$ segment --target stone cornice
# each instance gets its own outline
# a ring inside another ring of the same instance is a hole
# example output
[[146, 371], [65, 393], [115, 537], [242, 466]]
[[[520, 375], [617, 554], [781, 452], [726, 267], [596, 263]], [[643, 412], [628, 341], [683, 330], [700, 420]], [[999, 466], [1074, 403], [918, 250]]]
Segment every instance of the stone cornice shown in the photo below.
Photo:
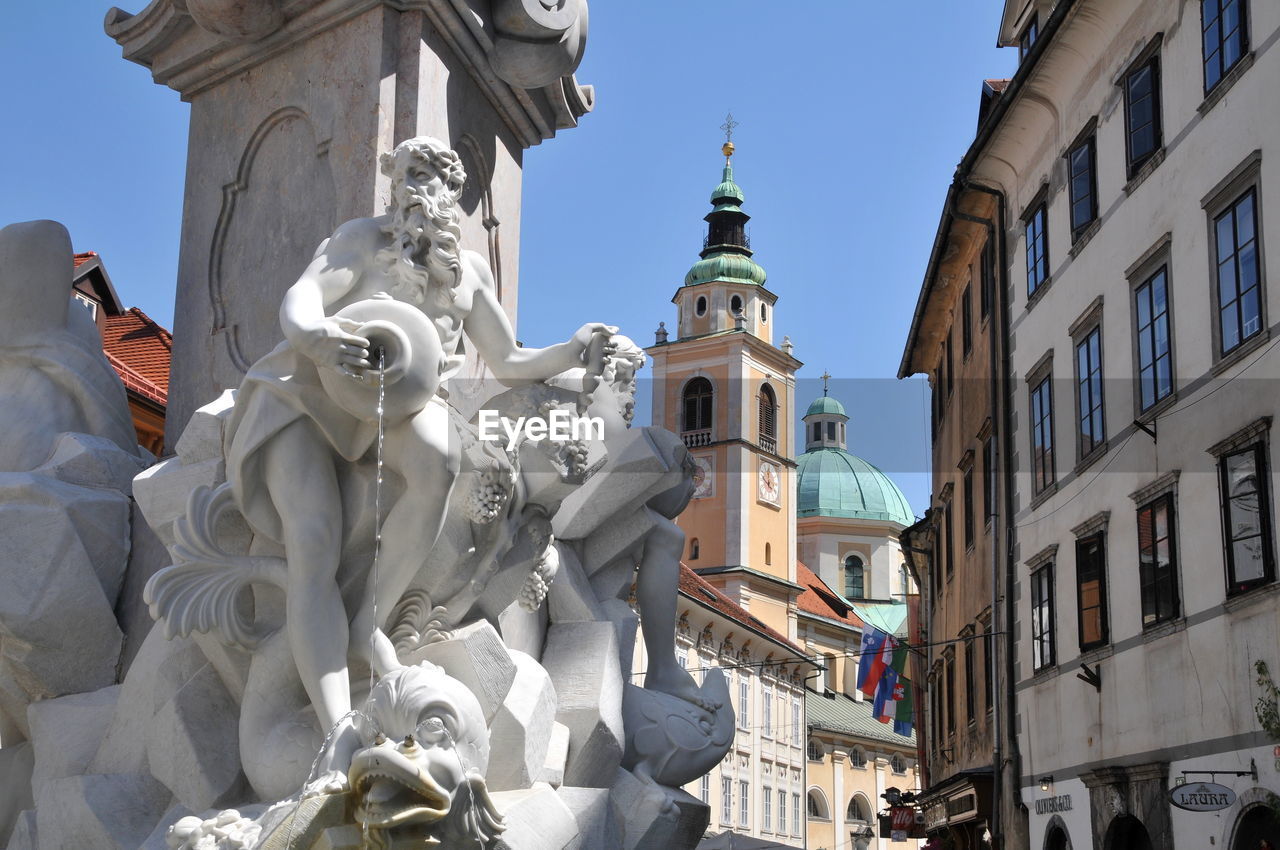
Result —
[[496, 47], [492, 27], [481, 12], [487, 3], [459, 0], [284, 0], [284, 24], [256, 41], [228, 39], [201, 28], [187, 10], [188, 0], [155, 0], [134, 16], [113, 7], [106, 15], [103, 28], [121, 47], [125, 59], [149, 68], [156, 83], [175, 89], [184, 101], [297, 45], [380, 5], [400, 11], [421, 10], [439, 32], [522, 146], [527, 148], [553, 136], [557, 130], [576, 126], [578, 118], [593, 108], [594, 89], [578, 84], [571, 72], [540, 88], [527, 90], [503, 81], [490, 60]]

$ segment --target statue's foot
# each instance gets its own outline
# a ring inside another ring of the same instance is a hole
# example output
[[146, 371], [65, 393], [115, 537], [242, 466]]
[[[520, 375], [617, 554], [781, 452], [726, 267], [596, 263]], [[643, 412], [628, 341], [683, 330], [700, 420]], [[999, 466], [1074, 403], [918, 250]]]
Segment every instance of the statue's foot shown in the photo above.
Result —
[[713, 715], [721, 706], [721, 702], [705, 696], [691, 675], [677, 665], [673, 664], [666, 668], [651, 667], [646, 676], [645, 683], [646, 689], [659, 691], [686, 701]]
[[341, 794], [347, 792], [350, 786], [345, 772], [337, 770], [331, 770], [322, 773], [317, 779], [304, 786], [301, 797], [305, 800], [314, 797], [332, 794]]

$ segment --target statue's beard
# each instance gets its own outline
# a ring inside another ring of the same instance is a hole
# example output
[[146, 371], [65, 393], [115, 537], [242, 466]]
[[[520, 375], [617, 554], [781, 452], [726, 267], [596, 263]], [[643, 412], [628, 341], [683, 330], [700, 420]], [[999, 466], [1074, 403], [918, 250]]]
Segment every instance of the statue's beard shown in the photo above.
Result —
[[442, 195], [438, 200], [408, 188], [402, 183], [394, 188], [394, 202], [390, 221], [383, 229], [391, 238], [390, 244], [378, 253], [377, 260], [385, 265], [392, 282], [390, 294], [398, 300], [417, 305], [425, 303], [433, 283], [448, 300], [461, 279], [460, 232], [456, 203], [450, 195]]

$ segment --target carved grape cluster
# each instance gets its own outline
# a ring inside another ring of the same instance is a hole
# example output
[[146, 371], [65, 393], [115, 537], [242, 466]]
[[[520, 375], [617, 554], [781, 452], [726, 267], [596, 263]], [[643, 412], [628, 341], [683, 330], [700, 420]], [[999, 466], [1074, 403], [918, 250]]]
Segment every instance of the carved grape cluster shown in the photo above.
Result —
[[493, 469], [479, 475], [475, 485], [467, 495], [464, 505], [464, 512], [470, 521], [477, 524], [483, 524], [491, 522], [500, 514], [507, 503], [510, 495], [510, 488], [499, 470]]
[[554, 540], [549, 538], [543, 554], [526, 579], [519, 594], [518, 601], [524, 611], [535, 612], [540, 608], [547, 595], [551, 583], [558, 571], [559, 563], [558, 553], [553, 544]]

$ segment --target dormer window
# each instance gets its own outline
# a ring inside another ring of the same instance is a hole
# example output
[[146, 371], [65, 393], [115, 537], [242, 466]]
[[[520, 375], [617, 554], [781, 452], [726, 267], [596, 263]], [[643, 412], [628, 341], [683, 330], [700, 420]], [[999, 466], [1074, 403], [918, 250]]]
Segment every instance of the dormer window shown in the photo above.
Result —
[[1021, 63], [1026, 57], [1037, 40], [1039, 35], [1039, 31], [1038, 16], [1033, 16], [1027, 25], [1023, 30], [1019, 38], [1019, 62]]

